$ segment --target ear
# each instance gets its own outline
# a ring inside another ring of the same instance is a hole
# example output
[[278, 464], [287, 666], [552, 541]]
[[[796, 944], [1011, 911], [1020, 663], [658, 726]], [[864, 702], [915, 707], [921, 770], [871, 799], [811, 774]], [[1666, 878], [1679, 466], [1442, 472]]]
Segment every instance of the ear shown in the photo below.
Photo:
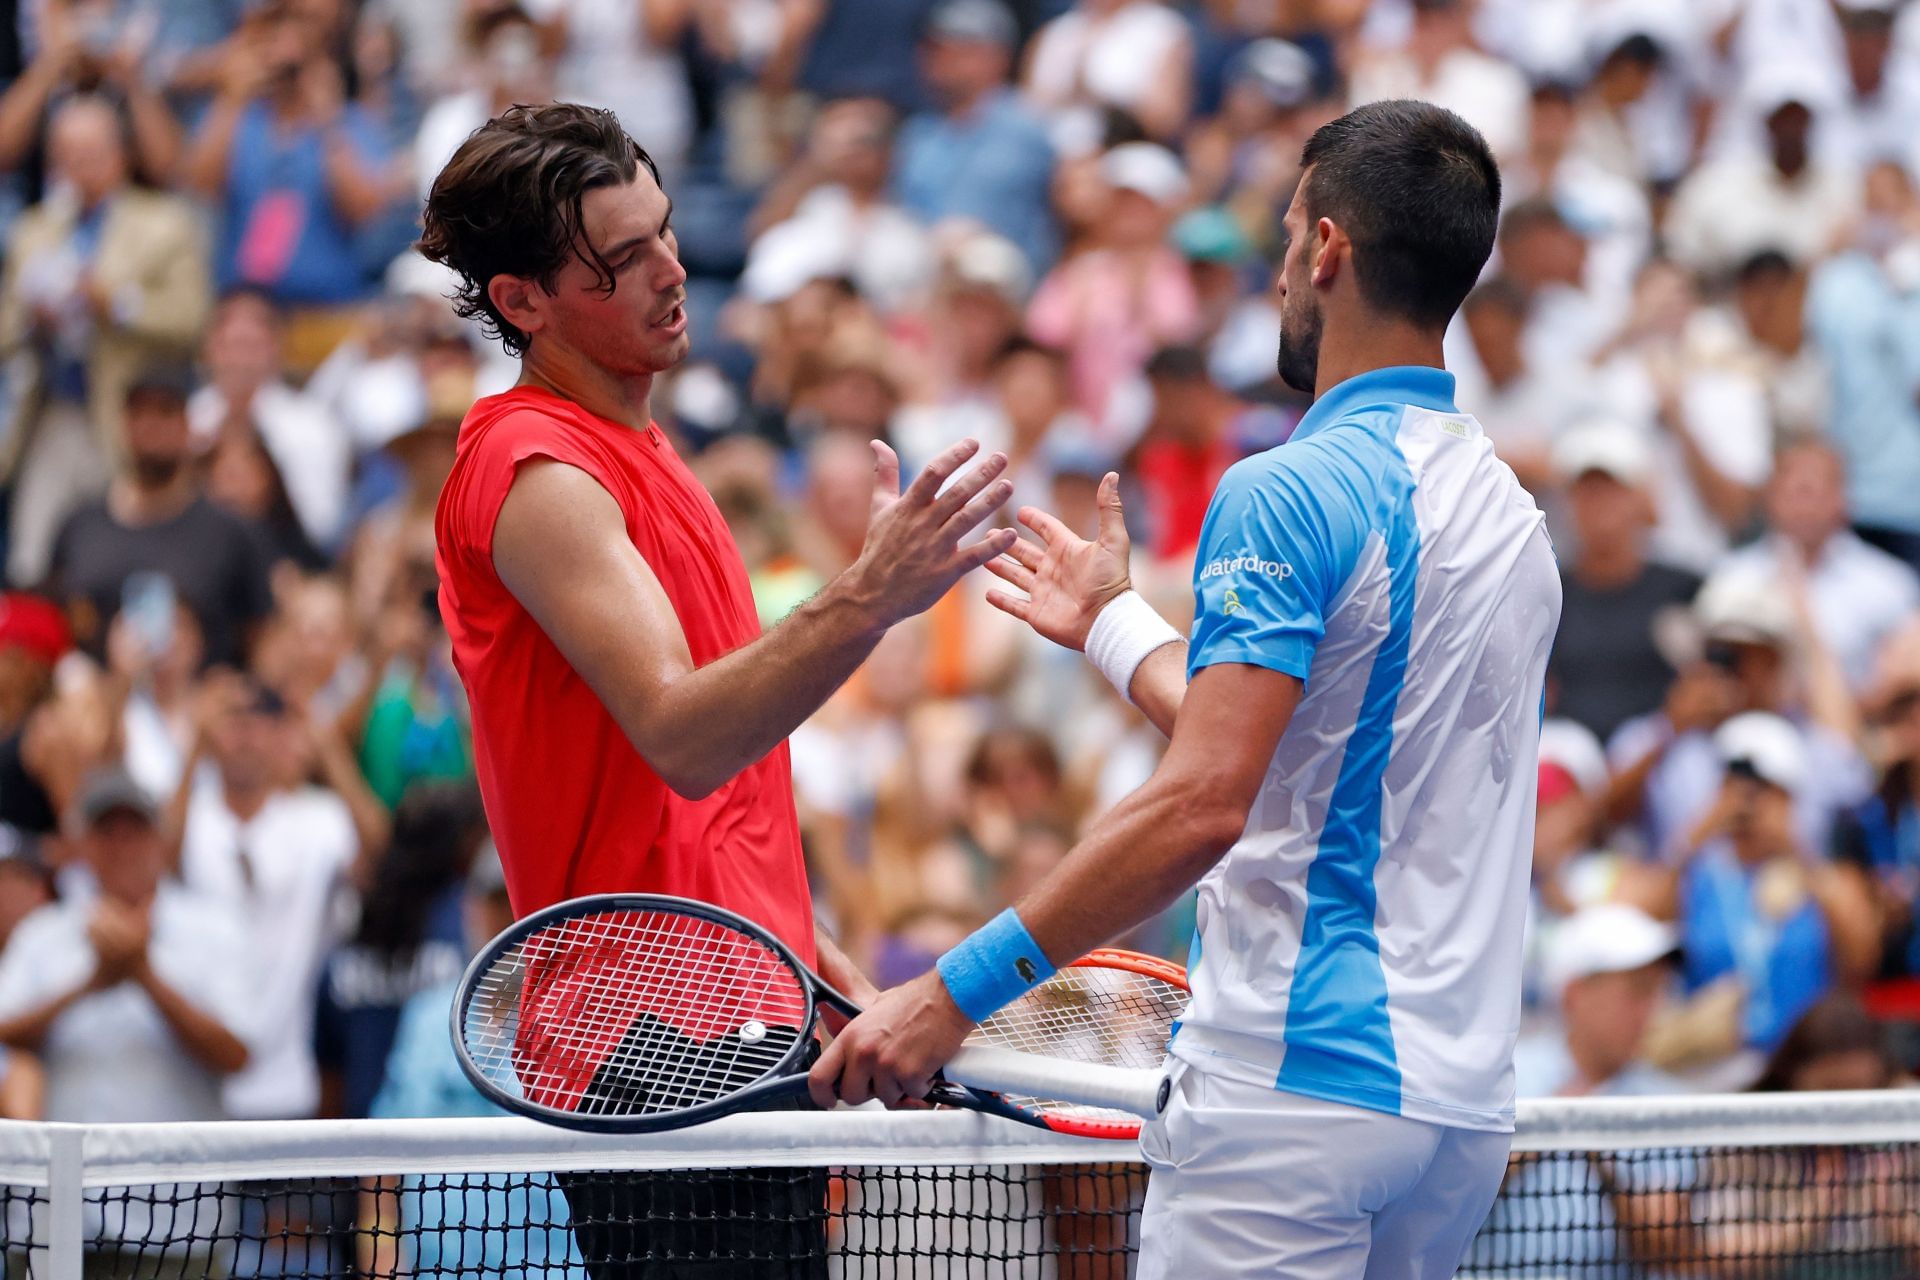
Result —
[[523, 333], [532, 335], [545, 327], [547, 293], [533, 282], [521, 277], [498, 273], [487, 282], [487, 294], [497, 311], [511, 324]]
[[1310, 282], [1317, 288], [1329, 288], [1350, 259], [1351, 243], [1345, 233], [1328, 218], [1323, 217], [1317, 220], [1314, 229], [1314, 255], [1310, 270]]

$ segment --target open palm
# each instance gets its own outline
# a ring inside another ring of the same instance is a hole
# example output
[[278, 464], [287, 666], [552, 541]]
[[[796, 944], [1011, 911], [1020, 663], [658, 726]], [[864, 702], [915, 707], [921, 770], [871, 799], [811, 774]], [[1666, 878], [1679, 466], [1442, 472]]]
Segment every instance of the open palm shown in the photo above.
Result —
[[1098, 494], [1099, 524], [1096, 541], [1082, 540], [1053, 515], [1032, 507], [1022, 508], [1018, 520], [1041, 539], [1040, 546], [1022, 538], [1002, 556], [987, 562], [986, 567], [999, 578], [1026, 593], [1025, 599], [999, 591], [990, 591], [986, 599], [997, 608], [1029, 624], [1037, 633], [1067, 648], [1083, 651], [1094, 619], [1105, 605], [1130, 589], [1129, 564], [1130, 541], [1125, 528], [1117, 474], [1110, 473], [1102, 479]]

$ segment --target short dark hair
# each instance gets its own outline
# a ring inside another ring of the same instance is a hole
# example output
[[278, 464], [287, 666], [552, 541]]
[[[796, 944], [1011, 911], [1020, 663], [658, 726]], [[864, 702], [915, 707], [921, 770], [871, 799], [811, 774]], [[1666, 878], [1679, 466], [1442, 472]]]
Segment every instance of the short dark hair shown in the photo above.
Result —
[[1303, 151], [1304, 205], [1310, 219], [1326, 217], [1340, 225], [1352, 242], [1361, 295], [1374, 307], [1428, 326], [1444, 325], [1470, 291], [1492, 251], [1499, 210], [1501, 181], [1492, 153], [1479, 133], [1452, 111], [1412, 100], [1389, 100], [1364, 105], [1316, 130]]
[[477, 321], [514, 356], [523, 355], [531, 339], [501, 315], [486, 291], [492, 277], [503, 274], [532, 279], [549, 291], [568, 261], [577, 256], [595, 270], [602, 292], [612, 294], [616, 273], [584, 236], [582, 201], [588, 191], [631, 183], [643, 165], [657, 182], [660, 174], [651, 157], [628, 135], [612, 112], [566, 102], [539, 106], [516, 105], [471, 134], [434, 181], [424, 212], [424, 232], [416, 248], [426, 257], [449, 267], [461, 278], [453, 302], [459, 315]]
[[1018, 357], [1032, 355], [1046, 359], [1064, 371], [1068, 358], [1059, 348], [1043, 344], [1023, 333], [1016, 333], [1005, 341], [994, 354], [992, 361], [993, 367], [997, 368]]
[[1735, 274], [1735, 282], [1742, 287], [1766, 283], [1775, 283], [1790, 278], [1794, 273], [1795, 267], [1791, 259], [1781, 250], [1769, 247], [1758, 250], [1740, 264]]

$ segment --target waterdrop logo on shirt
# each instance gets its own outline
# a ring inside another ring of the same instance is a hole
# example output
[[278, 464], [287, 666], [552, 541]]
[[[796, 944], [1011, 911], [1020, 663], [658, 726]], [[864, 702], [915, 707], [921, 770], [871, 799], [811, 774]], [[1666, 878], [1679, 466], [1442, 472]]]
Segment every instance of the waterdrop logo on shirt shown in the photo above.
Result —
[[1206, 581], [1231, 574], [1246, 574], [1284, 580], [1290, 578], [1294, 572], [1293, 567], [1287, 562], [1260, 558], [1257, 554], [1244, 551], [1233, 556], [1213, 559], [1206, 564], [1200, 574], [1200, 581]]

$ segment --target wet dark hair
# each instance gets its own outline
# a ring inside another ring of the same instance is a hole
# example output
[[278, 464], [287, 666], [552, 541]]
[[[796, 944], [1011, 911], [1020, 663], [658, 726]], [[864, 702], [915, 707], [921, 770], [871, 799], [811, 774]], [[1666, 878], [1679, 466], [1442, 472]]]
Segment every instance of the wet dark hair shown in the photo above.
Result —
[[1352, 242], [1359, 290], [1372, 307], [1431, 327], [1445, 324], [1471, 290], [1493, 249], [1502, 186], [1496, 163], [1482, 135], [1452, 111], [1412, 100], [1389, 100], [1364, 105], [1318, 129], [1303, 150], [1304, 206], [1310, 221], [1325, 217], [1340, 225]]
[[632, 183], [642, 165], [657, 182], [660, 174], [653, 160], [626, 132], [612, 112], [567, 102], [540, 106], [514, 106], [473, 133], [435, 179], [423, 215], [424, 232], [416, 247], [426, 257], [453, 269], [461, 279], [453, 301], [459, 315], [477, 321], [514, 356], [525, 354], [531, 338], [504, 318], [487, 295], [489, 281], [501, 274], [531, 279], [549, 291], [567, 262], [576, 257], [594, 269], [602, 293], [612, 295], [616, 281], [614, 270], [584, 236], [582, 202], [589, 191]]

